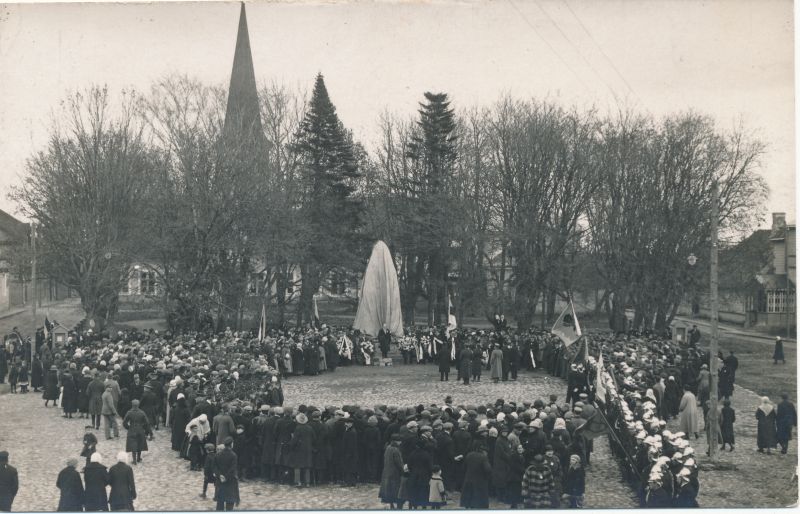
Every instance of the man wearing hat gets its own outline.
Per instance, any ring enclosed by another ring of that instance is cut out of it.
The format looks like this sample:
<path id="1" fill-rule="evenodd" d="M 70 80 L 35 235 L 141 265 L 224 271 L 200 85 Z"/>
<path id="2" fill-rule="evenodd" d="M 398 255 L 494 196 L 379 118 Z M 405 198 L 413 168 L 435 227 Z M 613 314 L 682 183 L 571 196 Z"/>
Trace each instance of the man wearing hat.
<path id="1" fill-rule="evenodd" d="M 315 434 L 313 428 L 309 427 L 307 416 L 300 411 L 295 418 L 296 423 L 291 437 L 287 462 L 288 467 L 292 468 L 294 472 L 294 485 L 297 487 L 309 487 L 311 480 L 310 473 L 313 463 L 313 443 Z"/>
<path id="2" fill-rule="evenodd" d="M 134 465 L 142 461 L 141 452 L 148 450 L 146 437 L 152 437 L 152 432 L 150 423 L 148 418 L 143 411 L 139 409 L 139 400 L 132 400 L 131 404 L 131 408 L 126 414 L 122 424 L 125 429 L 127 429 L 126 452 L 132 453 L 132 461 Z"/>
<path id="3" fill-rule="evenodd" d="M 233 437 L 227 436 L 223 441 L 224 448 L 216 456 L 214 460 L 215 464 L 214 474 L 215 478 L 216 500 L 216 511 L 230 511 L 234 509 L 234 505 L 238 505 L 240 502 L 238 478 L 237 474 L 238 464 L 238 456 L 232 451 L 233 441 Z"/>
<path id="4" fill-rule="evenodd" d="M 10 512 L 19 487 L 18 474 L 17 470 L 9 464 L 9 455 L 7 451 L 0 451 L 0 511 L 5 511 Z"/>

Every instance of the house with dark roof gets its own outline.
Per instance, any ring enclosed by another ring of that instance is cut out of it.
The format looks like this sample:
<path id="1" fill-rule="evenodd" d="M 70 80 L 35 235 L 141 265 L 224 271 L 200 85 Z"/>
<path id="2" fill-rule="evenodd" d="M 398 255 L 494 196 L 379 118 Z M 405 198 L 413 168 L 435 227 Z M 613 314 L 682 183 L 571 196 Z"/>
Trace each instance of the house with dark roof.
<path id="1" fill-rule="evenodd" d="M 757 328 L 763 328 L 774 332 L 784 328 L 790 335 L 796 328 L 796 225 L 787 223 L 786 214 L 781 212 L 772 214 L 772 225 L 768 238 L 770 249 L 769 261 L 760 272 L 755 275 L 755 284 L 747 305 L 747 325 Z"/>

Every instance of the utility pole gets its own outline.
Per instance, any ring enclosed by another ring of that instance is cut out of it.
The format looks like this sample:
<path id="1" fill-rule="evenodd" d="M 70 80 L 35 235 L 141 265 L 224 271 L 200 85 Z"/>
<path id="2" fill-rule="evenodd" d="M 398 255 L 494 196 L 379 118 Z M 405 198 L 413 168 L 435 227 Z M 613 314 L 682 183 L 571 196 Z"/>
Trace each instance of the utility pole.
<path id="1" fill-rule="evenodd" d="M 718 289 L 718 226 L 719 194 L 718 183 L 715 179 L 712 189 L 711 236 L 710 277 L 711 299 L 711 336 L 709 361 L 710 375 L 710 408 L 707 421 L 710 425 L 709 455 L 712 461 L 716 460 L 718 449 L 717 429 L 718 423 L 717 411 L 718 397 L 717 387 L 718 375 L 717 367 L 719 302 Z"/>

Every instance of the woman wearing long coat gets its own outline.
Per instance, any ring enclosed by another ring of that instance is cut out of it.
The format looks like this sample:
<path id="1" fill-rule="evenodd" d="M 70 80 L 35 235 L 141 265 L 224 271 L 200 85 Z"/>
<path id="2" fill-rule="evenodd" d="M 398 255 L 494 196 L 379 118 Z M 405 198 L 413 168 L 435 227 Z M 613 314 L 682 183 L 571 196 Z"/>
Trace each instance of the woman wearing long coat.
<path id="1" fill-rule="evenodd" d="M 782 361 L 783 364 L 785 364 L 785 358 L 783 346 L 783 343 L 780 337 L 777 337 L 775 343 L 773 356 L 774 364 L 777 364 L 778 361 Z"/>
<path id="2" fill-rule="evenodd" d="M 388 503 L 392 509 L 403 506 L 399 498 L 399 492 L 403 471 L 404 465 L 401 453 L 399 448 L 400 442 L 400 438 L 399 434 L 393 434 L 391 442 L 385 449 L 383 461 L 383 469 L 379 494 L 380 499 L 384 503 Z"/>
<path id="3" fill-rule="evenodd" d="M 33 388 L 34 392 L 38 392 L 39 388 L 41 388 L 43 384 L 43 366 L 41 361 L 37 355 L 33 361 L 32 367 L 31 378 L 31 387 Z"/>
<path id="4" fill-rule="evenodd" d="M 490 360 L 490 372 L 492 380 L 496 382 L 502 378 L 503 374 L 503 351 L 499 346 L 495 346 L 491 353 Z"/>
<path id="5" fill-rule="evenodd" d="M 99 453 L 94 453 L 91 458 L 91 462 L 84 468 L 85 482 L 84 507 L 86 511 L 108 511 L 108 500 L 106 487 L 109 485 L 109 478 L 107 468 L 103 465 Z"/>
<path id="6" fill-rule="evenodd" d="M 105 387 L 103 382 L 96 373 L 87 387 L 87 394 L 89 402 L 89 413 L 93 419 L 97 418 L 96 426 L 99 428 L 100 424 L 100 418 L 102 414 L 102 396 L 105 390 Z"/>
<path id="7" fill-rule="evenodd" d="M 776 423 L 776 415 L 774 406 L 770 402 L 769 398 L 765 396 L 761 398 L 761 403 L 757 409 L 756 413 L 757 425 L 757 440 L 758 452 L 762 452 L 766 449 L 767 453 L 771 453 L 771 449 L 777 446 Z"/>
<path id="8" fill-rule="evenodd" d="M 507 497 L 506 490 L 509 481 L 511 468 L 512 452 L 517 451 L 512 448 L 511 442 L 508 439 L 508 426 L 503 426 L 497 439 L 495 444 L 492 471 L 492 484 L 499 500 L 505 502 Z"/>
<path id="9" fill-rule="evenodd" d="M 171 431 L 171 448 L 175 451 L 180 451 L 185 435 L 185 427 L 189 422 L 191 418 L 191 414 L 186 403 L 185 397 L 180 397 L 177 401 L 176 406 L 170 410 L 171 419 L 170 422 L 172 426 Z"/>
<path id="10" fill-rule="evenodd" d="M 697 439 L 699 431 L 699 413 L 696 398 L 687 385 L 679 406 L 680 418 L 680 431 L 684 432 L 687 436 L 687 439 L 693 433 Z"/>
<path id="11" fill-rule="evenodd" d="M 57 366 L 52 365 L 45 378 L 43 397 L 46 407 L 50 400 L 54 401 L 54 405 L 57 405 L 59 396 L 58 383 L 58 375 Z"/>
<path id="12" fill-rule="evenodd" d="M 681 400 L 681 395 L 680 388 L 672 375 L 670 376 L 665 385 L 665 389 L 664 400 L 667 414 L 671 417 L 677 416 L 679 412 L 679 407 Z"/>
<path id="13" fill-rule="evenodd" d="M 730 451 L 734 451 L 735 438 L 734 433 L 735 413 L 734 409 L 730 407 L 730 400 L 724 400 L 720 418 L 721 442 L 722 450 L 728 443 L 730 446 Z"/>
<path id="14" fill-rule="evenodd" d="M 459 371 L 459 378 L 464 380 L 464 384 L 468 384 L 471 374 L 471 364 L 473 353 L 469 347 L 465 347 L 461 352 L 460 356 Z"/>
<path id="15" fill-rule="evenodd" d="M 80 474 L 76 468 L 78 463 L 77 459 L 72 458 L 68 460 L 67 465 L 59 474 L 57 479 L 56 486 L 60 491 L 60 497 L 57 510 L 71 512 L 77 511 L 79 512 L 83 510 L 84 498 L 84 489 L 82 480 Z"/>
<path id="16" fill-rule="evenodd" d="M 430 489 L 429 489 L 433 463 L 432 457 L 425 447 L 424 441 L 420 440 L 417 443 L 417 447 L 411 454 L 407 463 L 409 470 L 408 484 L 409 502 L 411 507 L 425 506 L 428 501 Z"/>
<path id="17" fill-rule="evenodd" d="M 78 390 L 72 375 L 69 373 L 64 373 L 62 377 L 62 407 L 66 417 L 70 417 L 71 419 L 73 413 L 77 412 L 78 408 Z"/>
<path id="18" fill-rule="evenodd" d="M 464 458 L 464 479 L 461 491 L 460 507 L 471 509 L 488 509 L 489 505 L 489 484 L 492 477 L 492 469 L 489 463 L 485 445 L 479 445 Z"/>
<path id="19" fill-rule="evenodd" d="M 89 410 L 89 404 L 88 387 L 91 382 L 91 378 L 87 369 L 78 379 L 76 384 L 78 392 L 77 403 L 77 407 L 82 417 L 88 416 Z"/>

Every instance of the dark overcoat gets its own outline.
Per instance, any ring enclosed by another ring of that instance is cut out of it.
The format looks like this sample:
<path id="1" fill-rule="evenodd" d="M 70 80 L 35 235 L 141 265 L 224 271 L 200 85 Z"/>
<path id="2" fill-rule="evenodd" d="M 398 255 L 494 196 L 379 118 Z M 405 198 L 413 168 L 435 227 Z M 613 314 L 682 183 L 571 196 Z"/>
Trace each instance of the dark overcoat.
<path id="1" fill-rule="evenodd" d="M 109 477 L 107 469 L 103 464 L 90 462 L 84 469 L 85 490 L 84 499 L 84 504 L 86 511 L 108 511 L 108 500 L 106 487 L 109 483 Z"/>
<path id="2" fill-rule="evenodd" d="M 788 442 L 791 438 L 792 428 L 797 425 L 797 413 L 794 404 L 788 400 L 784 400 L 778 404 L 776 418 L 776 439 L 780 442 Z"/>
<path id="3" fill-rule="evenodd" d="M 55 370 L 49 370 L 45 378 L 44 388 L 43 395 L 43 399 L 48 400 L 58 400 L 59 396 L 58 383 L 58 372 Z"/>
<path id="4" fill-rule="evenodd" d="M 464 465 L 465 471 L 460 504 L 461 507 L 473 509 L 488 509 L 489 505 L 489 485 L 492 475 L 492 471 L 486 452 L 475 451 L 468 453 L 464 459 Z"/>
<path id="5" fill-rule="evenodd" d="M 117 463 L 108 470 L 109 480 L 110 487 L 109 502 L 111 510 L 133 510 L 133 500 L 135 500 L 137 495 L 136 491 L 133 471 L 130 465 L 121 462 Z"/>
<path id="6" fill-rule="evenodd" d="M 170 411 L 172 428 L 171 429 L 171 448 L 175 451 L 180 451 L 185 435 L 185 427 L 191 420 L 189 408 L 186 404 L 185 399 L 178 400 L 177 405 Z"/>
<path id="7" fill-rule="evenodd" d="M 400 450 L 396 445 L 390 445 L 385 449 L 383 461 L 383 469 L 379 494 L 380 499 L 385 503 L 397 503 L 404 465 Z"/>
<path id="8" fill-rule="evenodd" d="M 429 497 L 429 487 L 433 463 L 431 454 L 426 449 L 417 447 L 411 454 L 408 460 L 409 475 L 407 484 L 410 503 L 413 506 L 426 505 Z"/>
<path id="9" fill-rule="evenodd" d="M 105 391 L 105 387 L 102 380 L 98 378 L 94 378 L 87 387 L 87 393 L 89 401 L 89 414 L 98 416 L 102 414 L 102 395 Z"/>
<path id="10" fill-rule="evenodd" d="M 65 373 L 62 378 L 63 395 L 62 396 L 62 407 L 65 413 L 75 413 L 78 409 L 78 389 L 72 375 L 68 373 Z"/>
<path id="11" fill-rule="evenodd" d="M 238 504 L 240 500 L 239 491 L 238 474 L 237 476 L 238 460 L 237 456 L 230 448 L 226 448 L 215 455 L 215 485 L 216 489 L 215 496 L 215 500 L 230 503 L 234 503 Z"/>
<path id="12" fill-rule="evenodd" d="M 151 427 L 148 418 L 143 411 L 137 408 L 132 408 L 125 416 L 122 423 L 124 428 L 127 429 L 126 452 L 140 452 L 148 450 L 147 437 L 152 434 Z"/>
<path id="13" fill-rule="evenodd" d="M 81 375 L 76 381 L 77 385 L 78 393 L 77 407 L 79 412 L 84 413 L 89 413 L 89 406 L 88 387 L 91 382 L 91 378 L 85 375 Z"/>
<path id="14" fill-rule="evenodd" d="M 83 510 L 83 503 L 84 489 L 82 480 L 79 472 L 71 466 L 66 466 L 59 474 L 57 479 L 56 486 L 60 491 L 60 497 L 57 511 L 77 511 L 79 512 Z"/>
<path id="15" fill-rule="evenodd" d="M 272 466 L 276 461 L 276 425 L 278 421 L 278 418 L 274 416 L 269 416 L 260 426 L 260 432 L 259 437 L 261 449 L 261 464 Z"/>
<path id="16" fill-rule="evenodd" d="M 769 411 L 769 413 L 765 413 L 761 408 L 758 408 L 756 413 L 757 425 L 757 447 L 760 449 L 776 447 L 777 443 L 776 424 L 775 419 L 776 417 L 774 408 Z"/>
<path id="17" fill-rule="evenodd" d="M 300 469 L 311 468 L 313 464 L 314 429 L 306 423 L 304 424 L 297 423 L 294 429 L 289 446 L 289 452 L 287 462 L 287 466 Z"/>

